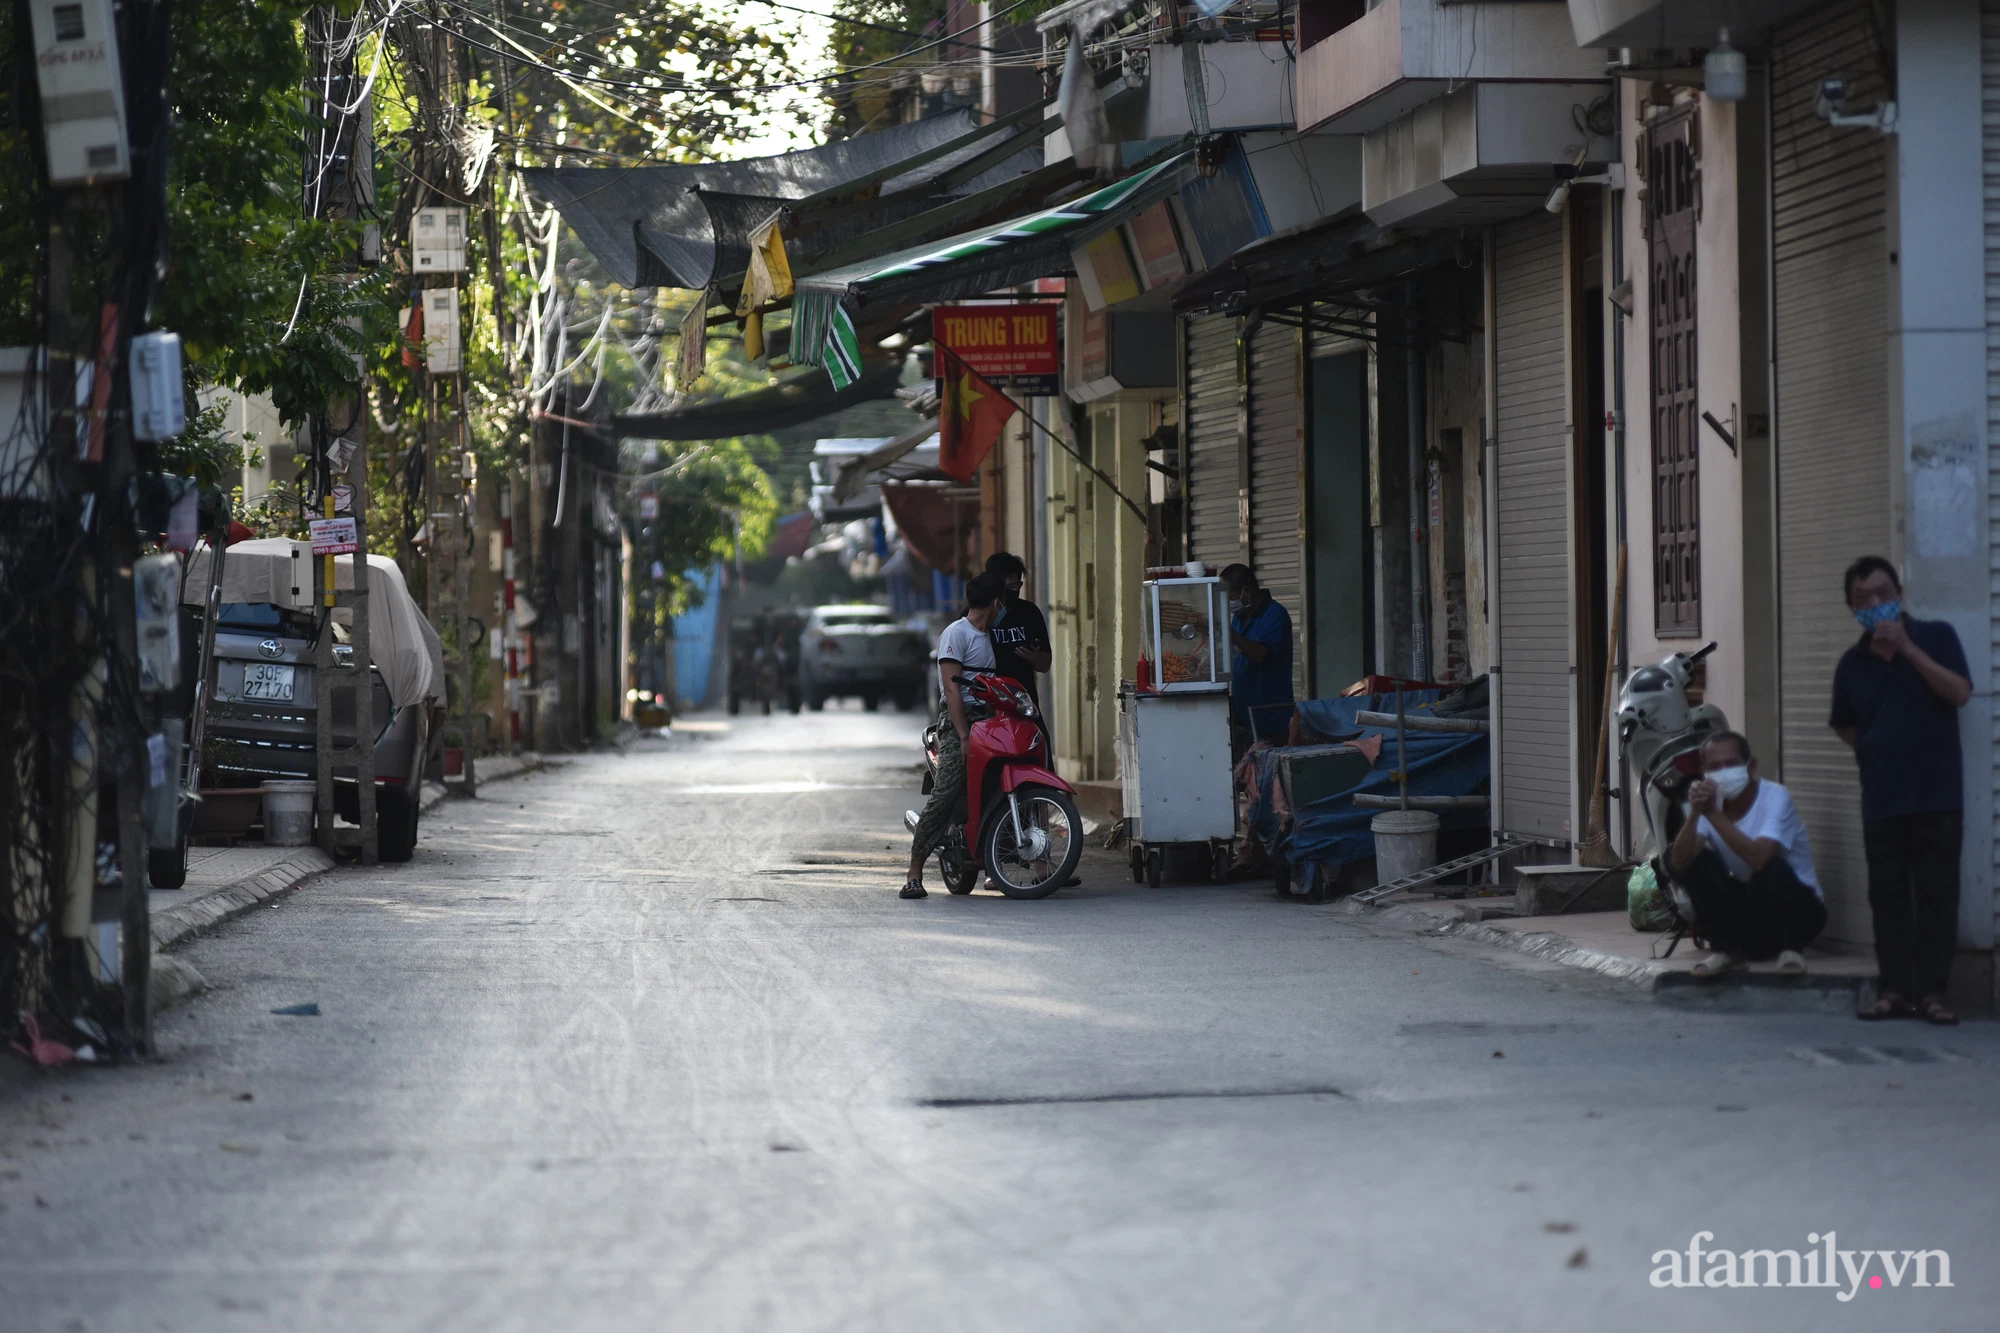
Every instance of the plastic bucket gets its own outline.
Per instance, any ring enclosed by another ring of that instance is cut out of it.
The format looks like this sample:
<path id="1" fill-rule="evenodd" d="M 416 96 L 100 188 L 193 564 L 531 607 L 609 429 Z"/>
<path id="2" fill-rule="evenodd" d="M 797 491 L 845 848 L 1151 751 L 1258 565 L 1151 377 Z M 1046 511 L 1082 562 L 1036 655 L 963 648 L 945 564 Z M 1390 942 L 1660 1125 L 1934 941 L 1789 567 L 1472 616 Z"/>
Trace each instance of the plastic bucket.
<path id="1" fill-rule="evenodd" d="M 317 788 L 315 781 L 268 780 L 259 784 L 262 793 L 264 841 L 267 846 L 304 846 L 311 844 Z"/>
<path id="2" fill-rule="evenodd" d="M 1440 816 L 1432 811 L 1398 809 L 1384 812 L 1373 817 L 1370 825 L 1375 841 L 1377 882 L 1383 885 L 1437 865 L 1437 844 Z"/>

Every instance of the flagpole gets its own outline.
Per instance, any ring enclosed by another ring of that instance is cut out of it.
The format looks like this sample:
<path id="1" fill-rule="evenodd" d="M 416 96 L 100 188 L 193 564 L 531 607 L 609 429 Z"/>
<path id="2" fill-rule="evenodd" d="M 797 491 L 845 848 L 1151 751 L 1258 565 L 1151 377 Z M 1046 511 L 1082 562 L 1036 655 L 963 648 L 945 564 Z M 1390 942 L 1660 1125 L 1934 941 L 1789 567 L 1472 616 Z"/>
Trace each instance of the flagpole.
<path id="1" fill-rule="evenodd" d="M 1113 479 L 1076 451 L 1067 441 L 1034 418 L 1031 412 L 1023 411 L 1019 414 L 1102 482 L 1129 508 L 1142 524 L 1149 522 L 1146 512 L 1117 486 Z M 963 357 L 934 337 L 933 347 L 956 362 L 966 374 L 997 394 L 1005 392 L 971 366 Z"/>

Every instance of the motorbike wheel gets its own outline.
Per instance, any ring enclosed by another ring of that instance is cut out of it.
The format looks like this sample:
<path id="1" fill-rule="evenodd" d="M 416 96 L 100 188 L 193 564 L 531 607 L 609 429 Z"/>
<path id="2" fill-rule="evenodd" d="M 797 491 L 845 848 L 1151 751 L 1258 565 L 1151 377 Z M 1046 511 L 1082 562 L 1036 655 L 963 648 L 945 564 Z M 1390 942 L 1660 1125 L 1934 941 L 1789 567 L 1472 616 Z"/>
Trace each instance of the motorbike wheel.
<path id="1" fill-rule="evenodd" d="M 981 868 L 976 864 L 969 864 L 961 851 L 947 851 L 940 848 L 939 857 L 940 871 L 948 892 L 955 896 L 969 895 L 977 885 Z"/>
<path id="2" fill-rule="evenodd" d="M 767 695 L 762 700 L 762 711 L 763 715 L 767 716 L 771 715 L 773 710 L 771 698 Z"/>
<path id="3" fill-rule="evenodd" d="M 872 692 L 863 694 L 862 699 L 864 710 L 868 712 L 875 712 L 879 710 L 880 698 L 878 694 Z"/>
<path id="4" fill-rule="evenodd" d="M 1146 880 L 1149 887 L 1156 888 L 1160 887 L 1163 877 L 1165 853 L 1161 848 L 1148 849 L 1146 860 Z"/>
<path id="5" fill-rule="evenodd" d="M 733 691 L 728 695 L 727 710 L 730 715 L 739 715 L 741 710 L 741 697 Z"/>
<path id="6" fill-rule="evenodd" d="M 1083 822 L 1070 794 L 1042 784 L 1027 784 L 1016 790 L 1024 828 L 1032 845 L 1025 849 L 1016 845 L 1013 821 L 1004 799 L 998 800 L 981 836 L 981 859 L 992 883 L 1010 898 L 1037 899 L 1051 895 L 1072 877 L 1083 851 Z"/>
<path id="7" fill-rule="evenodd" d="M 1135 843 L 1129 849 L 1129 866 L 1132 882 L 1136 884 L 1144 882 L 1145 874 L 1145 853 L 1142 845 Z"/>

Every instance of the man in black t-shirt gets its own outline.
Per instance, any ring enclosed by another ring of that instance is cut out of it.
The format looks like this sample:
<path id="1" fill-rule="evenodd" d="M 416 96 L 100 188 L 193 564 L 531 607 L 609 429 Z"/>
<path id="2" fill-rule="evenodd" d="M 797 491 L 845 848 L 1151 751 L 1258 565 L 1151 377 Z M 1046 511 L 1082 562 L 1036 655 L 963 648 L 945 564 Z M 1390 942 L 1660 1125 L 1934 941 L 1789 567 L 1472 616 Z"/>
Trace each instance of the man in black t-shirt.
<path id="1" fill-rule="evenodd" d="M 1038 716 L 1041 712 L 1035 674 L 1049 670 L 1052 660 L 1047 622 L 1039 607 L 1021 596 L 1026 568 L 1020 557 L 1006 552 L 996 552 L 986 561 L 986 572 L 999 578 L 1007 592 L 989 631 L 994 646 L 998 670 L 1022 686 L 1036 702 Z M 1047 733 L 1047 720 L 1041 719 Z"/>
<path id="2" fill-rule="evenodd" d="M 1893 565 L 1879 556 L 1863 556 L 1845 571 L 1845 597 L 1864 633 L 1837 663 L 1829 725 L 1856 753 L 1861 787 L 1861 817 L 1880 981 L 1879 998 L 1858 1015 L 1871 1020 L 1917 1016 L 1943 1026 L 1958 1022 L 1945 997 L 1956 944 L 1963 809 L 1959 711 L 1973 695 L 1966 657 L 1954 628 L 1946 622 L 1917 619 L 1904 611 L 1902 586 Z"/>

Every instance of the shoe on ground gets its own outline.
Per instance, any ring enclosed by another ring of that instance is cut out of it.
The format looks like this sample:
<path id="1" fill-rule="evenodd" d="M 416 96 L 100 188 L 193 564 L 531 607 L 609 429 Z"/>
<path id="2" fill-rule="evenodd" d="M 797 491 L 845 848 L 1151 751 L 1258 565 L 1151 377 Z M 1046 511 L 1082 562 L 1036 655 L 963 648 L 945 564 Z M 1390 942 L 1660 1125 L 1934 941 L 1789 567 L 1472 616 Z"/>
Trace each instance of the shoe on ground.
<path id="1" fill-rule="evenodd" d="M 1692 974 L 1697 978 L 1708 979 L 1717 978 L 1729 972 L 1742 970 L 1747 967 L 1747 960 L 1737 955 L 1714 951 L 1695 963 Z"/>
<path id="2" fill-rule="evenodd" d="M 1777 973 L 1786 976 L 1803 976 L 1808 969 L 1801 953 L 1795 950 L 1784 950 L 1777 957 Z"/>
<path id="3" fill-rule="evenodd" d="M 913 882 L 907 882 L 899 892 L 899 899 L 923 899 L 929 896 L 923 885 Z"/>

